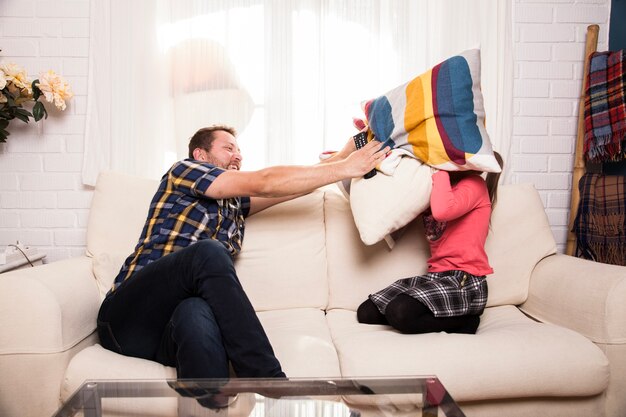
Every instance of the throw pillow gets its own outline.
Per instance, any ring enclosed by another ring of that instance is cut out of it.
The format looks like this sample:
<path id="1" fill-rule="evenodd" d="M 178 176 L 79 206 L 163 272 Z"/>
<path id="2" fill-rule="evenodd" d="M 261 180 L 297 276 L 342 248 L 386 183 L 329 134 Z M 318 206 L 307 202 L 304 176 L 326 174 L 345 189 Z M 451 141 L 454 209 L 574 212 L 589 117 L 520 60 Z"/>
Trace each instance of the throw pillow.
<path id="1" fill-rule="evenodd" d="M 475 170 L 487 172 L 500 172 L 500 167 L 493 154 L 492 146 L 485 128 L 485 114 L 480 84 L 480 49 L 471 49 L 445 60 L 407 83 L 392 90 L 382 96 L 364 103 L 363 108 L 370 128 L 378 140 L 393 148 L 401 148 L 411 152 L 419 159 L 430 166 L 447 171 L 468 170 Z"/>
<path id="2" fill-rule="evenodd" d="M 351 181 L 349 191 L 349 198 L 354 220 L 362 241 L 368 245 L 372 245 L 384 239 L 392 250 L 395 242 L 393 233 L 399 230 L 413 220 L 429 206 L 430 195 L 432 187 L 431 168 L 418 160 L 411 157 L 402 157 L 396 167 L 392 175 L 386 175 L 381 172 L 369 179 L 357 178 Z"/>

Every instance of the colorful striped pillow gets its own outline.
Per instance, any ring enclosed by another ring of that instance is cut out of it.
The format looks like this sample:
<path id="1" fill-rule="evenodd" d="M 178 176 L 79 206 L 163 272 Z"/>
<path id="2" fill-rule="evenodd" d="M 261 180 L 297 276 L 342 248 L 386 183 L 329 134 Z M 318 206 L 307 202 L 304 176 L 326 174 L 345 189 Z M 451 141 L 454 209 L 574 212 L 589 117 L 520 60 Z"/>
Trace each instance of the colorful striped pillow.
<path id="1" fill-rule="evenodd" d="M 480 49 L 471 49 L 444 61 L 405 84 L 394 89 L 382 96 L 364 103 L 363 107 L 369 126 L 377 140 L 393 148 L 403 148 L 413 153 L 418 159 L 435 168 L 451 171 L 466 170 L 475 170 L 487 172 L 500 172 L 501 168 L 494 156 L 491 143 L 485 128 L 485 114 L 480 84 Z"/>

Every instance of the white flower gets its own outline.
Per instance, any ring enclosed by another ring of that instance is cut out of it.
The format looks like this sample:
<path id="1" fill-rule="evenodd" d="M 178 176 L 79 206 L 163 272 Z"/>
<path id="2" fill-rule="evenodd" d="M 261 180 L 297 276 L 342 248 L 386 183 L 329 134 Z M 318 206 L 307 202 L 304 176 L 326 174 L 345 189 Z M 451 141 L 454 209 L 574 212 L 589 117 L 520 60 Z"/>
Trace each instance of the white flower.
<path id="1" fill-rule="evenodd" d="M 43 94 L 47 102 L 52 103 L 60 110 L 66 110 L 66 105 L 65 101 L 73 97 L 73 93 L 69 84 L 60 76 L 53 71 L 51 69 L 45 73 L 41 74 L 37 86 Z"/>
<path id="2" fill-rule="evenodd" d="M 0 65 L 0 69 L 4 74 L 5 82 L 8 82 L 12 84 L 18 89 L 27 89 L 28 93 L 32 93 L 32 89 L 30 80 L 29 80 L 26 72 L 23 68 L 18 65 L 13 63 Z"/>
<path id="3" fill-rule="evenodd" d="M 5 74 L 3 70 L 1 68 L 0 70 L 0 90 L 4 89 L 6 86 L 7 82 Z"/>

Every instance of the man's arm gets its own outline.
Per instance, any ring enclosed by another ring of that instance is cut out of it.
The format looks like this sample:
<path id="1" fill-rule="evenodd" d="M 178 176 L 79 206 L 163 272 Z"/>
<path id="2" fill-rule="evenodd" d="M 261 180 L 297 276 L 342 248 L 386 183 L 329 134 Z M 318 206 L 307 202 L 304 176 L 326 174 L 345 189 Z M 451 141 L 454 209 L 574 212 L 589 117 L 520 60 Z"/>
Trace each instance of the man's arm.
<path id="1" fill-rule="evenodd" d="M 323 164 L 310 166 L 275 166 L 256 171 L 244 171 L 228 170 L 217 177 L 205 193 L 208 197 L 219 199 L 243 196 L 271 198 L 280 198 L 284 201 L 295 195 L 308 193 L 322 186 L 348 178 L 359 177 L 370 171 L 383 161 L 389 148 L 380 149 L 380 142 L 372 141 L 358 151 L 352 153 L 344 159 Z"/>
<path id="2" fill-rule="evenodd" d="M 257 197 L 250 197 L 250 208 L 249 215 L 252 215 L 272 206 L 308 194 L 306 193 L 300 193 L 287 196 L 271 198 Z M 324 164 L 343 160 L 356 150 L 355 142 L 352 137 L 351 137 L 343 148 L 328 158 L 319 162 L 319 164 Z"/>

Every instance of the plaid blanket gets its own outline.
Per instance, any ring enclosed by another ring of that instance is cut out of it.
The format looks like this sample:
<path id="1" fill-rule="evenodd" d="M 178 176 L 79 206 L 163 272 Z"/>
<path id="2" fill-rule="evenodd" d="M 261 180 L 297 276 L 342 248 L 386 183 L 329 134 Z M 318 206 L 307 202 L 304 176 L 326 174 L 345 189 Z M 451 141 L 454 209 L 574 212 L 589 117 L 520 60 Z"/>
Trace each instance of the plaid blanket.
<path id="1" fill-rule="evenodd" d="M 612 52 L 596 52 L 590 55 L 589 73 L 587 77 L 587 88 L 585 92 L 584 118 L 585 124 L 584 147 L 584 156 L 588 161 L 597 162 L 618 161 L 623 160 L 626 152 L 625 142 L 626 138 L 626 64 L 623 50 Z"/>
<path id="2" fill-rule="evenodd" d="M 594 261 L 618 265 L 626 265 L 626 181 L 624 176 L 608 176 L 600 174 L 592 174 L 588 173 L 583 175 L 579 183 L 579 189 L 581 198 L 577 213 L 572 230 L 577 236 L 576 256 Z"/>

